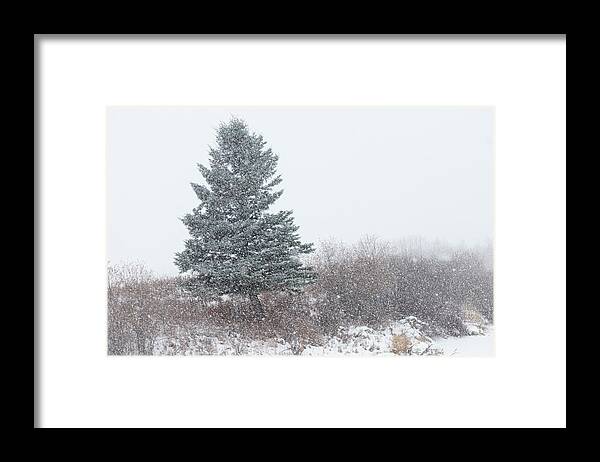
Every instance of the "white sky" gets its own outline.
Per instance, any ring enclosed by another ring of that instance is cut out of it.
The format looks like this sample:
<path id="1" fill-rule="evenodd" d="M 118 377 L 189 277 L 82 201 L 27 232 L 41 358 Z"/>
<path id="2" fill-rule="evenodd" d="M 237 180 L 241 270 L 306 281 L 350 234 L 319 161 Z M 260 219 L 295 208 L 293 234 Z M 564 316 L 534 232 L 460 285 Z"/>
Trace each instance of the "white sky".
<path id="1" fill-rule="evenodd" d="M 215 128 L 234 114 L 244 119 L 252 130 L 262 134 L 270 147 L 279 155 L 279 172 L 282 176 L 284 193 L 275 205 L 275 209 L 292 209 L 303 242 L 315 242 L 333 237 L 351 243 L 368 233 L 392 240 L 416 236 L 456 244 L 477 245 L 490 243 L 493 235 L 493 108 L 477 107 L 308 107 L 109 107 L 107 121 L 108 257 L 111 262 L 142 261 L 158 274 L 177 274 L 177 269 L 173 263 L 174 254 L 182 249 L 188 231 L 179 219 L 198 204 L 190 183 L 203 181 L 196 167 L 197 162 L 208 165 L 208 145 L 215 146 Z"/>

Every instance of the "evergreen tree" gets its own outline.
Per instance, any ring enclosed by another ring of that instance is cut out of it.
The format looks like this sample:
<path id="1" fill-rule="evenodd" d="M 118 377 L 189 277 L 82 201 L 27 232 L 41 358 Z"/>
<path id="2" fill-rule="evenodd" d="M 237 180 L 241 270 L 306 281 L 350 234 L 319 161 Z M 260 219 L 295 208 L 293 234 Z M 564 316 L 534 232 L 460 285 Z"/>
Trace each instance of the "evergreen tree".
<path id="1" fill-rule="evenodd" d="M 282 180 L 276 173 L 278 156 L 265 147 L 266 143 L 261 135 L 250 133 L 245 122 L 234 117 L 229 123 L 222 123 L 217 130 L 217 149 L 209 149 L 209 168 L 199 164 L 198 167 L 207 185 L 191 184 L 201 204 L 182 219 L 191 237 L 185 241 L 185 250 L 176 254 L 175 262 L 181 273 L 187 274 L 186 289 L 195 294 L 204 293 L 208 290 L 220 294 L 240 294 L 249 298 L 256 316 L 263 317 L 263 311 L 258 294 L 264 291 L 280 291 L 296 292 L 316 279 L 313 269 L 302 264 L 299 257 L 314 250 L 312 244 L 302 244 L 297 233 L 298 227 L 294 224 L 291 210 L 268 214 L 269 207 L 282 195 L 282 190 L 272 191 Z"/>

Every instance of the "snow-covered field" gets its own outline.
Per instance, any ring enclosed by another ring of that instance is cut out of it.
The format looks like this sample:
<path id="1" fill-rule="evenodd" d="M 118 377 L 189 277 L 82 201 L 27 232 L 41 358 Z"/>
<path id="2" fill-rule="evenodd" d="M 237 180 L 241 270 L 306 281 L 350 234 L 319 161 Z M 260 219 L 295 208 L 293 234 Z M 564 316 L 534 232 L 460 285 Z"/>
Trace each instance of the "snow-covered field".
<path id="1" fill-rule="evenodd" d="M 397 356 L 494 356 L 494 344 L 493 325 L 471 325 L 469 336 L 444 338 L 438 337 L 431 338 L 423 334 L 426 324 L 413 317 L 408 317 L 381 330 L 375 330 L 366 326 L 356 326 L 340 329 L 337 334 L 328 338 L 319 345 L 301 345 L 293 340 L 276 339 L 262 340 L 251 340 L 245 339 L 236 334 L 221 332 L 202 332 L 175 338 L 160 338 L 155 341 L 153 354 L 160 355 L 293 355 L 316 356 L 370 356 L 374 355 Z"/>
<path id="2" fill-rule="evenodd" d="M 345 355 L 366 355 L 439 356 L 494 356 L 494 343 L 493 326 L 481 326 L 477 329 L 471 329 L 472 335 L 446 338 L 438 337 L 429 338 L 421 333 L 416 319 L 412 322 L 404 322 L 396 323 L 384 331 L 377 331 L 364 327 L 350 329 L 351 336 L 346 337 L 345 341 L 335 337 L 329 340 L 324 347 L 307 347 L 301 354 L 306 355 L 324 355 L 328 356 Z M 399 335 L 408 338 L 410 342 L 409 351 L 399 351 L 394 348 L 394 337 Z"/>

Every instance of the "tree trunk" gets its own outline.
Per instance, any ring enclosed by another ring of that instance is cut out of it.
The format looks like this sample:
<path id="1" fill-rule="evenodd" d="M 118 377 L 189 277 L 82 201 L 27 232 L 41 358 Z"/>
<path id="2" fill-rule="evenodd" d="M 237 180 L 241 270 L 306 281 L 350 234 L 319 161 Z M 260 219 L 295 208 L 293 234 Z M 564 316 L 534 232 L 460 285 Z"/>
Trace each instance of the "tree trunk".
<path id="1" fill-rule="evenodd" d="M 261 320 L 264 319 L 265 315 L 262 303 L 260 301 L 257 294 L 250 294 L 250 296 L 249 296 L 253 312 L 253 316 L 257 319 Z"/>

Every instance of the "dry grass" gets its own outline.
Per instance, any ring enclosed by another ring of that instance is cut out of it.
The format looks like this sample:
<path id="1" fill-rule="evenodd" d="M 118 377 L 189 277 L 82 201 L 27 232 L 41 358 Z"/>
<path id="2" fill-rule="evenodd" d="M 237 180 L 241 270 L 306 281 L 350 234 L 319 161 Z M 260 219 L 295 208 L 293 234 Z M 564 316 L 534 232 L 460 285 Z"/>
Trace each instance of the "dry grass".
<path id="1" fill-rule="evenodd" d="M 399 335 L 393 335 L 392 340 L 391 351 L 396 354 L 407 354 L 411 348 L 412 344 L 409 338 L 406 335 L 403 334 Z"/>
<path id="2" fill-rule="evenodd" d="M 312 318 L 300 298 L 280 293 L 264 293 L 259 296 L 264 310 L 264 319 L 256 319 L 253 314 L 252 307 L 246 298 L 239 296 L 232 296 L 225 300 L 217 299 L 201 309 L 201 319 L 198 320 L 198 324 L 210 329 L 222 329 L 240 334 L 242 338 L 258 340 L 283 339 L 287 341 L 300 352 L 308 344 L 317 345 L 323 343 L 323 332 L 316 320 Z"/>
<path id="3" fill-rule="evenodd" d="M 485 320 L 479 311 L 470 306 L 465 306 L 462 310 L 462 317 L 463 321 L 469 322 L 477 324 L 484 324 Z"/>

